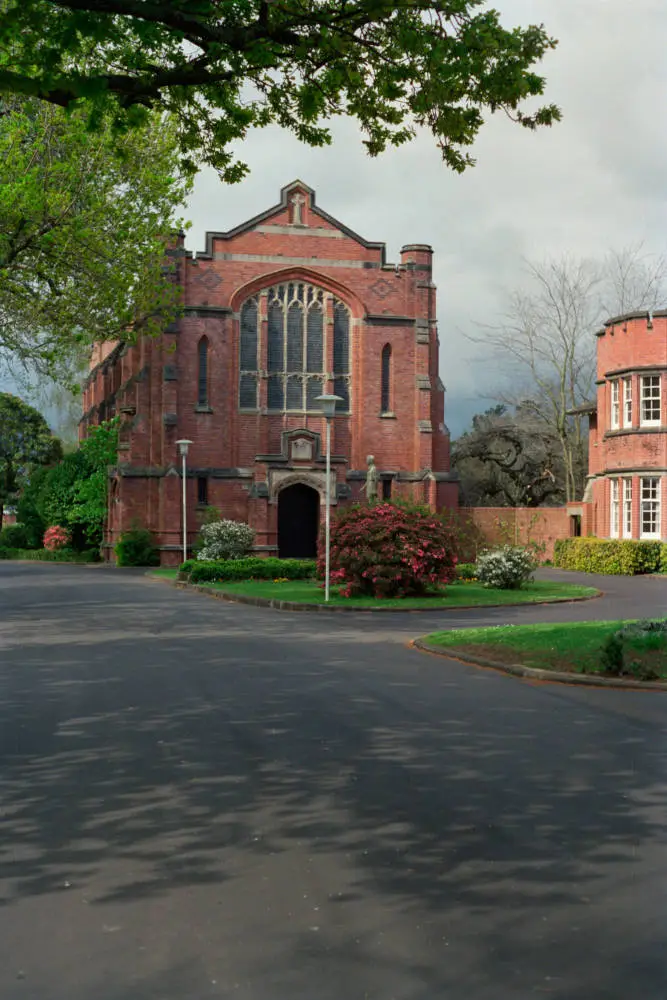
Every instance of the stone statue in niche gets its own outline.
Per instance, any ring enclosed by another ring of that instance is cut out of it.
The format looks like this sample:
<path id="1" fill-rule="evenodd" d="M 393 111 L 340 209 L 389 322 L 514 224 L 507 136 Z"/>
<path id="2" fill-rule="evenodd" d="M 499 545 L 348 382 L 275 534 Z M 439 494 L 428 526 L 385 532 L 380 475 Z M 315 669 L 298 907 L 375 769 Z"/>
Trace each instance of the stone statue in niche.
<path id="1" fill-rule="evenodd" d="M 367 463 L 368 467 L 365 484 L 362 487 L 362 491 L 365 491 L 367 501 L 370 503 L 377 501 L 378 491 L 378 474 L 373 455 L 367 456 Z"/>
<path id="2" fill-rule="evenodd" d="M 313 453 L 313 444 L 311 440 L 304 438 L 300 438 L 293 441 L 291 445 L 291 457 L 293 461 L 312 461 Z"/>

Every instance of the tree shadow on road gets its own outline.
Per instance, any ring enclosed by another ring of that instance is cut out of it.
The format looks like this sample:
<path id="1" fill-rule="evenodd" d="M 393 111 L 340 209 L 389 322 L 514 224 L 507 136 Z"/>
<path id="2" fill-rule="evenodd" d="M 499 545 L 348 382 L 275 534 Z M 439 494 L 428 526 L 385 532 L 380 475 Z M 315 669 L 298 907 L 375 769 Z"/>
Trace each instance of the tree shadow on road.
<path id="1" fill-rule="evenodd" d="M 340 996 L 341 984 L 355 987 L 350 996 L 391 996 L 420 1000 L 449 994 L 471 998 L 546 996 L 570 1000 L 623 997 L 622 968 L 648 978 L 641 992 L 648 997 L 665 970 L 646 943 L 654 940 L 660 900 L 645 893 L 666 836 L 663 737 L 661 727 L 618 723 L 613 744 L 609 719 L 589 703 L 488 675 L 446 684 L 441 663 L 406 660 L 415 654 L 388 645 L 364 660 L 357 648 L 324 636 L 319 644 L 296 624 L 282 643 L 251 634 L 224 641 L 203 612 L 184 636 L 176 614 L 167 620 L 146 602 L 128 640 L 89 632 L 50 647 L 35 641 L 4 662 L 0 714 L 2 845 L 0 852 L 0 915 L 24 900 L 60 893 L 84 893 L 90 913 L 195 893 L 243 931 L 235 954 L 238 966 L 274 987 L 265 997 L 305 997 L 313 968 L 321 979 L 318 999 Z M 84 629 L 102 610 L 91 602 L 68 620 Z M 302 902 L 301 882 L 315 881 L 317 898 Z M 162 986 L 135 996 L 187 996 Z M 633 913 L 638 878 L 643 891 L 641 913 Z M 110 983 L 96 994 L 105 1000 L 118 998 Z M 234 996 L 260 996 L 242 982 Z M 122 617 L 118 601 L 104 612 Z M 633 928 L 619 922 L 623 914 L 634 917 Z"/>

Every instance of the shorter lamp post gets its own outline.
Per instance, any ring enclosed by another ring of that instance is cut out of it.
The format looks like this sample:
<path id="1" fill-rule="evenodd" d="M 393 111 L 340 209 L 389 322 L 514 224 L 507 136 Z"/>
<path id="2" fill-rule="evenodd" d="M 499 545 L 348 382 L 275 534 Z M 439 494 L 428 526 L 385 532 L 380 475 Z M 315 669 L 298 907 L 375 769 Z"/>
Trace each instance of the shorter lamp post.
<path id="1" fill-rule="evenodd" d="M 186 479 L 186 461 L 189 447 L 193 442 L 187 439 L 181 439 L 176 441 L 182 460 L 182 515 L 183 537 L 183 562 L 187 561 L 187 502 Z"/>
<path id="2" fill-rule="evenodd" d="M 329 602 L 330 590 L 330 521 L 331 493 L 331 421 L 334 416 L 337 402 L 342 401 L 342 397 L 335 395 L 324 394 L 317 397 L 315 401 L 319 403 L 326 421 L 326 496 L 325 519 L 325 602 Z"/>

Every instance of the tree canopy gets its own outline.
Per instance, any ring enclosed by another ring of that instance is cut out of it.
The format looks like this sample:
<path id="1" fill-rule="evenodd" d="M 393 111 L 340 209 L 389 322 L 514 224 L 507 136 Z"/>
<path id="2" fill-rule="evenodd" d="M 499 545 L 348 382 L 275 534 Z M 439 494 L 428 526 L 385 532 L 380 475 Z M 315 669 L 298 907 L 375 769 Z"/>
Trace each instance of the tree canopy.
<path id="1" fill-rule="evenodd" d="M 139 127 L 119 134 L 108 112 L 100 113 L 94 133 L 89 130 L 89 112 L 75 107 L 68 111 L 34 99 L 8 97 L 0 100 L 0 362 L 24 366 L 41 377 L 77 381 L 82 353 L 92 342 L 159 331 L 177 314 L 181 292 L 164 274 L 165 239 L 179 220 L 174 217 L 190 185 L 178 174 L 175 128 L 165 115 L 150 114 Z"/>
<path id="2" fill-rule="evenodd" d="M 524 101 L 543 94 L 545 80 L 533 68 L 556 43 L 541 25 L 506 29 L 498 12 L 486 7 L 486 0 L 354 0 L 173 0 L 5 0 L 0 26 L 0 91 L 34 97 L 67 109 L 85 104 L 93 126 L 110 115 L 121 129 L 142 121 L 150 109 L 170 112 L 177 122 L 182 162 L 193 170 L 199 160 L 216 167 L 225 180 L 238 180 L 247 168 L 235 160 L 229 145 L 244 137 L 249 128 L 276 123 L 315 147 L 331 142 L 327 121 L 334 115 L 352 115 L 359 123 L 370 155 L 410 140 L 419 126 L 431 130 L 449 167 L 460 171 L 474 162 L 465 149 L 473 143 L 487 113 L 502 110 L 528 129 L 551 124 L 561 116 L 553 103 L 525 112 Z"/>
<path id="3" fill-rule="evenodd" d="M 60 441 L 54 437 L 44 417 L 36 410 L 12 394 L 0 393 L 0 528 L 2 524 L 3 505 L 16 499 L 22 477 L 27 476 L 32 468 L 56 461 L 63 456 Z"/>
<path id="4" fill-rule="evenodd" d="M 536 413 L 531 401 L 526 401 L 512 412 L 501 403 L 473 417 L 472 428 L 452 444 L 452 461 L 460 476 L 463 503 L 468 506 L 524 506 L 533 507 L 563 503 L 566 496 L 566 484 L 560 440 L 551 426 Z"/>
<path id="5" fill-rule="evenodd" d="M 78 449 L 67 454 L 56 464 L 31 476 L 22 491 L 18 505 L 18 519 L 29 530 L 31 545 L 40 546 L 46 528 L 57 525 L 68 529 L 72 537 L 72 544 L 75 549 L 96 548 L 101 544 L 107 511 L 108 469 L 117 459 L 118 422 L 116 418 L 90 429 L 87 437 L 80 444 Z"/>

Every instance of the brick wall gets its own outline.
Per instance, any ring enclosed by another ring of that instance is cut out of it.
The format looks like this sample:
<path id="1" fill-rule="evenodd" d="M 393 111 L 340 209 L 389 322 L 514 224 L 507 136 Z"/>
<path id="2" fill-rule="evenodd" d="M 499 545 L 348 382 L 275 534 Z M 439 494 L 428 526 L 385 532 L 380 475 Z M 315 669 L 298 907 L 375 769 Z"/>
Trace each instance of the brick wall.
<path id="1" fill-rule="evenodd" d="M 541 559 L 553 559 L 554 544 L 557 539 L 570 537 L 573 530 L 571 517 L 567 507 L 539 508 L 479 507 L 475 508 L 462 508 L 462 513 L 470 516 L 489 545 L 536 543 L 545 545 Z"/>

